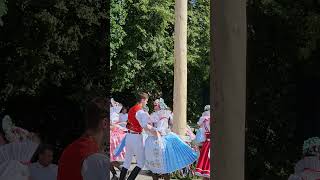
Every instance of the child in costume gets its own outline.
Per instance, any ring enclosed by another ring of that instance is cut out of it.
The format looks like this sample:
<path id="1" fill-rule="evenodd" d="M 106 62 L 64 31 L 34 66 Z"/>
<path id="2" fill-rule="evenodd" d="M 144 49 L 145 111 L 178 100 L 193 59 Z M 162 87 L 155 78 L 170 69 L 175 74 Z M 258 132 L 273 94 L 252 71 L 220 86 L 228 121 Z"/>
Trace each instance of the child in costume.
<path id="1" fill-rule="evenodd" d="M 122 107 L 122 108 L 119 115 L 119 122 L 122 124 L 119 124 L 123 127 L 127 127 L 126 126 L 128 120 L 128 116 L 127 109 L 126 107 Z"/>

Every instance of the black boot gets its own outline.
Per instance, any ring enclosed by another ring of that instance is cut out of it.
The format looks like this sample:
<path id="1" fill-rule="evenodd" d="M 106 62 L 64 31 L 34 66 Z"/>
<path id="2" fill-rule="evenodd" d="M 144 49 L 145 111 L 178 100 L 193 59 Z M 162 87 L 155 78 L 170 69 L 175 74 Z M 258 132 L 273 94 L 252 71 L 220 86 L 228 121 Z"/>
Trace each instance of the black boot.
<path id="1" fill-rule="evenodd" d="M 141 167 L 140 169 L 137 165 L 132 171 L 129 176 L 127 180 L 134 180 L 138 175 L 141 169 Z"/>
<path id="2" fill-rule="evenodd" d="M 170 174 L 165 174 L 163 175 L 164 179 L 165 180 L 170 180 Z"/>
<path id="3" fill-rule="evenodd" d="M 123 167 L 122 168 L 120 175 L 119 180 L 125 180 L 127 173 L 128 169 L 127 169 Z"/>
<path id="4" fill-rule="evenodd" d="M 158 174 L 154 174 L 153 172 L 152 176 L 153 180 L 159 180 L 159 175 Z"/>
<path id="5" fill-rule="evenodd" d="M 117 175 L 117 173 L 113 165 L 112 167 L 111 165 L 110 170 L 113 175 Z"/>

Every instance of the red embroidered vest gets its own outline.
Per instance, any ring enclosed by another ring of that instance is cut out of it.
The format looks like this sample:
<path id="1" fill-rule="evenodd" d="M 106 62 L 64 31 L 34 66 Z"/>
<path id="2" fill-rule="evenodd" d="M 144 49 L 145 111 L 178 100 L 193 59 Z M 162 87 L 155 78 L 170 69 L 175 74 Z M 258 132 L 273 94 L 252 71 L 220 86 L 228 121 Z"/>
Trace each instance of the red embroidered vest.
<path id="1" fill-rule="evenodd" d="M 64 150 L 62 155 L 59 161 L 58 172 L 57 180 L 83 180 L 81 173 L 82 165 L 83 161 L 89 156 L 100 151 L 99 150 L 97 143 L 93 140 L 95 139 L 88 137 L 81 137 L 75 141 L 71 144 Z"/>
<path id="2" fill-rule="evenodd" d="M 142 127 L 141 127 L 139 122 L 136 118 L 135 116 L 138 111 L 142 109 L 142 108 L 141 104 L 138 104 L 136 105 L 131 108 L 130 109 L 128 113 L 128 116 L 127 129 L 135 132 L 141 133 L 142 131 Z"/>

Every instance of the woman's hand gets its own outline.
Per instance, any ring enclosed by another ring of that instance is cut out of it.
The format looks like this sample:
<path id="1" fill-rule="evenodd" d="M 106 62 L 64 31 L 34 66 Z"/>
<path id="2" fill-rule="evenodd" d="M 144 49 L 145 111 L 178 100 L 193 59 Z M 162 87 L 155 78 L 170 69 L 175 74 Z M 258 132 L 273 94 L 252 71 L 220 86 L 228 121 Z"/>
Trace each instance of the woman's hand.
<path id="1" fill-rule="evenodd" d="M 152 126 L 148 124 L 147 123 L 147 128 L 146 129 L 153 135 L 157 136 L 157 131 L 152 127 L 154 126 Z"/>

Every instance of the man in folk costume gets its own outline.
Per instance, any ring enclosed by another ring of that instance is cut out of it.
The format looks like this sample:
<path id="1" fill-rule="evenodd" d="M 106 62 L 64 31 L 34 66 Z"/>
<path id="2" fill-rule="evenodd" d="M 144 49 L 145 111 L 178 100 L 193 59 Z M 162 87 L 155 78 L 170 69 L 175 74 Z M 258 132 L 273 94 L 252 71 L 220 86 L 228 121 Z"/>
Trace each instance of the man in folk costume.
<path id="1" fill-rule="evenodd" d="M 131 164 L 133 156 L 136 156 L 137 162 L 137 166 L 133 170 L 129 176 L 127 180 L 132 180 L 136 178 L 139 173 L 144 166 L 145 162 L 144 149 L 142 131 L 144 129 L 148 131 L 152 131 L 152 126 L 148 125 L 148 122 L 150 118 L 149 114 L 143 109 L 147 105 L 148 99 L 148 94 L 144 93 L 140 93 L 138 99 L 137 104 L 131 108 L 128 113 L 128 118 L 127 127 L 128 131 L 127 136 L 125 140 L 125 145 L 126 149 L 125 160 L 121 172 L 119 180 L 124 180 L 126 176 L 128 170 Z"/>
<path id="2" fill-rule="evenodd" d="M 295 170 L 294 174 L 290 175 L 289 179 L 287 180 L 319 180 L 320 178 L 320 138 L 316 137 L 315 137 L 307 139 L 304 143 L 303 148 L 303 159 L 300 160 L 295 166 Z"/>
<path id="3" fill-rule="evenodd" d="M 209 157 L 210 147 L 210 105 L 206 105 L 204 109 L 205 111 L 200 118 L 198 122 L 198 124 L 204 131 L 205 140 L 200 151 L 200 155 L 196 168 L 196 175 L 203 177 L 205 179 L 210 179 L 210 161 Z"/>
<path id="4" fill-rule="evenodd" d="M 104 147 L 104 143 L 109 140 L 108 135 L 109 133 L 107 128 L 110 126 L 109 121 L 109 100 L 104 98 L 95 98 L 87 105 L 85 113 L 86 130 L 82 137 L 76 140 L 66 148 L 63 152 L 61 157 L 59 161 L 58 171 L 58 175 L 57 180 L 104 180 L 110 177 L 108 170 L 110 163 L 109 159 L 103 152 Z"/>

